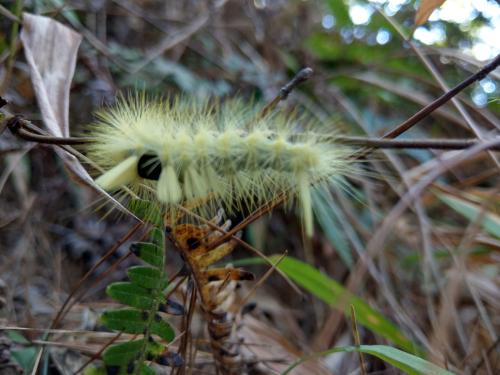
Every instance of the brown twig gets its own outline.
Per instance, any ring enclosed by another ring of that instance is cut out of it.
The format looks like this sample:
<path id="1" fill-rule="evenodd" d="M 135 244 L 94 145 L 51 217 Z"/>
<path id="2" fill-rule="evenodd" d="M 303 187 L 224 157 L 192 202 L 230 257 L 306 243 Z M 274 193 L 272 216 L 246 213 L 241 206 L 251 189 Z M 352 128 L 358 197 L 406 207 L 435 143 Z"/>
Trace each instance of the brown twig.
<path id="1" fill-rule="evenodd" d="M 475 138 L 471 139 L 407 139 L 401 140 L 373 138 L 359 137 L 349 137 L 342 136 L 334 138 L 337 142 L 348 145 L 361 146 L 373 148 L 394 149 L 432 149 L 455 150 L 468 148 L 478 144 L 483 143 Z M 492 145 L 490 149 L 493 150 L 500 150 L 498 146 Z"/>
<path id="2" fill-rule="evenodd" d="M 385 134 L 382 138 L 395 138 L 408 130 L 435 110 L 447 102 L 473 83 L 484 78 L 489 73 L 495 69 L 500 65 L 500 53 L 491 62 L 486 65 L 479 71 L 463 81 L 423 108 L 392 130 Z"/>
<path id="3" fill-rule="evenodd" d="M 488 142 L 482 143 L 463 151 L 452 159 L 444 162 L 411 187 L 393 208 L 385 217 L 382 223 L 366 246 L 366 256 L 359 259 L 358 264 L 353 272 L 350 274 L 348 282 L 348 290 L 355 294 L 364 280 L 364 276 L 368 267 L 368 259 L 374 259 L 384 248 L 384 242 L 394 228 L 394 224 L 416 197 L 420 196 L 424 190 L 436 180 L 440 175 L 481 152 L 483 152 L 493 145 L 500 146 L 500 139 L 496 139 Z"/>
<path id="4" fill-rule="evenodd" d="M 84 369 L 90 364 L 97 359 L 100 358 L 105 349 L 107 348 L 120 338 L 122 334 L 122 332 L 120 332 L 117 334 L 109 340 L 108 341 L 98 352 L 93 355 L 73 373 L 73 375 L 77 375 L 79 373 Z"/>
<path id="5" fill-rule="evenodd" d="M 352 329 L 354 338 L 355 346 L 359 348 L 360 344 L 361 346 L 359 331 L 358 329 L 356 317 L 354 305 L 351 304 L 350 307 L 351 317 Z M 364 359 L 362 351 L 358 351 L 358 356 L 360 364 L 361 373 L 362 375 L 366 375 L 366 368 Z"/>
<path id="6" fill-rule="evenodd" d="M 64 316 L 67 311 L 67 307 L 72 299 L 85 282 L 100 265 L 104 262 L 124 243 L 138 231 L 141 227 L 143 223 L 138 223 L 126 233 L 124 237 L 119 240 L 105 255 L 101 257 L 99 261 L 95 264 L 92 267 L 79 281 L 77 284 L 72 290 L 66 299 L 56 315 L 50 327 L 52 329 L 56 328 L 60 321 Z"/>
<path id="7" fill-rule="evenodd" d="M 25 140 L 39 143 L 59 145 L 77 145 L 91 142 L 93 139 L 80 137 L 58 137 L 48 136 L 40 134 L 32 124 L 21 116 L 17 115 L 6 116 L 4 120 L 6 126 L 11 132 L 13 134 Z"/>
<path id="8" fill-rule="evenodd" d="M 334 139 L 340 143 L 348 145 L 374 148 L 395 149 L 433 149 L 454 150 L 467 148 L 480 143 L 476 138 L 466 139 L 426 139 L 404 140 L 393 140 L 387 139 L 346 136 L 339 136 Z M 63 145 L 79 145 L 89 143 L 95 140 L 91 138 L 81 137 L 55 137 L 39 134 L 33 124 L 19 116 L 12 116 L 5 119 L 5 126 L 15 135 L 25 140 L 44 144 Z M 495 147 L 491 149 L 500 151 L 499 147 Z"/>
<path id="9" fill-rule="evenodd" d="M 272 274 L 277 268 L 283 259 L 288 255 L 288 251 L 286 249 L 284 252 L 276 261 L 265 273 L 252 287 L 242 300 L 238 302 L 238 303 L 234 309 L 234 311 L 239 311 L 243 306 L 247 304 L 248 300 L 252 297 L 255 292 Z"/>
<path id="10" fill-rule="evenodd" d="M 64 145 L 78 145 L 88 143 L 93 141 L 89 138 L 71 137 L 53 137 L 34 134 L 27 131 L 25 129 L 19 128 L 15 134 L 24 140 L 41 143 L 59 145 L 57 144 Z"/>
<path id="11" fill-rule="evenodd" d="M 500 53 L 491 62 L 486 65 L 479 71 L 466 79 L 420 110 L 419 111 L 392 130 L 383 135 L 381 139 L 392 139 L 397 137 L 410 129 L 419 122 L 440 107 L 453 98 L 467 87 L 473 83 L 484 78 L 489 73 L 495 69 L 500 65 Z M 364 157 L 374 150 L 377 146 L 370 146 L 369 148 L 359 151 L 356 156 L 356 159 L 360 159 Z"/>
<path id="12" fill-rule="evenodd" d="M 258 218 L 265 214 L 267 211 L 263 210 L 263 208 L 268 207 L 268 202 L 258 209 L 251 215 L 231 230 L 227 231 L 193 212 L 182 206 L 179 206 L 179 210 L 201 221 L 215 231 L 222 233 L 222 235 L 207 245 L 207 249 L 213 249 L 230 238 L 232 239 L 245 248 L 253 252 L 265 260 L 266 262 L 272 266 L 274 264 L 269 257 L 268 257 L 259 250 L 244 241 L 236 235 L 236 233 Z M 278 272 L 297 294 L 302 295 L 303 294 L 300 290 L 288 277 L 285 273 L 278 268 L 275 270 Z M 272 207 L 275 207 L 280 204 L 285 200 L 286 195 L 282 195 L 280 199 L 276 201 Z M 220 238 L 226 238 L 221 243 Z M 256 212 L 258 216 L 254 215 Z"/>
<path id="13" fill-rule="evenodd" d="M 313 70 L 309 67 L 307 67 L 302 69 L 286 84 L 280 89 L 278 94 L 263 108 L 258 118 L 262 118 L 269 114 L 276 106 L 281 100 L 286 100 L 290 93 L 299 85 L 309 79 L 313 75 Z"/>
<path id="14" fill-rule="evenodd" d="M 454 150 L 467 148 L 480 143 L 476 138 L 470 139 L 426 139 L 404 140 L 393 140 L 381 138 L 353 137 L 354 136 L 337 136 L 334 140 L 342 144 L 372 148 L 397 149 L 433 149 Z M 7 128 L 15 135 L 25 140 L 44 144 L 63 145 L 77 145 L 89 143 L 95 140 L 91 138 L 81 137 L 56 137 L 44 135 L 30 121 L 26 120 L 20 116 L 15 115 L 13 116 L 6 116 L 0 127 L 0 129 Z M 291 90 L 306 79 L 307 74 L 311 74 L 312 70 L 309 68 L 305 68 L 280 90 L 280 94 L 267 105 L 262 112 L 261 116 L 265 116 L 276 104 L 272 105 L 273 101 L 277 98 L 285 98 L 290 94 Z M 7 103 L 4 99 L 0 97 L 0 108 Z M 494 146 L 491 150 L 500 150 L 498 147 Z"/>

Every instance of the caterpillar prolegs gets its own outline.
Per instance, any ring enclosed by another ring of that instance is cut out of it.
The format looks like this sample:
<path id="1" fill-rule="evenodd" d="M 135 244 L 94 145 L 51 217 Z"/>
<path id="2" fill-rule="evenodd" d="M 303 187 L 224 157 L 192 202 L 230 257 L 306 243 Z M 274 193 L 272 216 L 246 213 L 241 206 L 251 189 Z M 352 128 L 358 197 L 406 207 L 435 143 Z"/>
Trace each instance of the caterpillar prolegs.
<path id="1" fill-rule="evenodd" d="M 211 349 L 218 373 L 222 375 L 234 375 L 243 373 L 238 341 L 235 336 L 234 317 L 229 310 L 234 301 L 234 291 L 237 281 L 254 279 L 253 274 L 241 269 L 228 267 L 224 268 L 208 268 L 213 264 L 232 252 L 236 244 L 234 238 L 211 249 L 210 244 L 220 235 L 208 226 L 198 226 L 191 224 L 179 224 L 172 228 L 170 236 L 176 246 L 179 250 L 190 272 L 200 296 L 201 307 L 206 319 Z M 231 225 L 230 221 L 226 221 L 220 228 L 227 230 Z"/>

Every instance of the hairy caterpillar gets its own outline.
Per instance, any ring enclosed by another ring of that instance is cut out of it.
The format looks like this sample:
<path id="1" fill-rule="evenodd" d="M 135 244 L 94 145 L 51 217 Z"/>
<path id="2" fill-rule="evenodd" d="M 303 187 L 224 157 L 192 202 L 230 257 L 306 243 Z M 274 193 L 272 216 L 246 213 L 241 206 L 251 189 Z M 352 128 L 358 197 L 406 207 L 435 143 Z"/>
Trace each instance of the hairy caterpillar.
<path id="1" fill-rule="evenodd" d="M 303 117 L 274 113 L 256 117 L 256 111 L 244 106 L 242 102 L 234 99 L 221 103 L 211 104 L 181 97 L 149 100 L 142 93 L 127 99 L 120 99 L 115 107 L 98 112 L 98 121 L 91 126 L 91 134 L 95 140 L 89 147 L 89 156 L 98 164 L 108 170 L 95 181 L 103 188 L 112 191 L 127 186 L 132 192 L 163 203 L 167 210 L 174 210 L 177 204 L 187 201 L 202 200 L 201 206 L 211 217 L 218 206 L 230 211 L 245 206 L 253 209 L 285 192 L 291 199 L 296 198 L 299 204 L 305 233 L 309 236 L 313 233 L 313 220 L 311 198 L 311 187 L 326 186 L 331 182 L 341 182 L 345 176 L 353 173 L 353 167 L 349 157 L 352 153 L 350 149 L 332 142 L 332 132 L 322 132 Z"/>

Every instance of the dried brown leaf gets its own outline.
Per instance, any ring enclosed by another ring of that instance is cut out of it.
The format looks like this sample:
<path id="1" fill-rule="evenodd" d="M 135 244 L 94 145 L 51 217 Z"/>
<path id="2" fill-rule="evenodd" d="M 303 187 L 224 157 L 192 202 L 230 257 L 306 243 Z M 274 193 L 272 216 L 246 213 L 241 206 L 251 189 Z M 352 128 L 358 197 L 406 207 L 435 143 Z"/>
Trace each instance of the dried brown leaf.
<path id="1" fill-rule="evenodd" d="M 421 4 L 415 16 L 415 26 L 419 26 L 425 23 L 428 19 L 434 10 L 436 9 L 443 4 L 446 0 L 422 0 Z"/>
<path id="2" fill-rule="evenodd" d="M 21 34 L 21 39 L 27 61 L 30 67 L 31 79 L 44 124 L 52 135 L 59 137 L 69 137 L 69 96 L 70 88 L 75 69 L 78 49 L 82 39 L 81 35 L 62 24 L 47 17 L 23 13 L 23 28 Z M 101 194 L 105 195 L 115 206 L 133 216 L 117 201 L 95 184 L 93 180 L 77 158 L 57 146 L 55 149 L 77 182 L 85 184 Z"/>
<path id="3" fill-rule="evenodd" d="M 56 136 L 69 136 L 69 123 L 68 119 L 69 103 L 69 91 L 76 64 L 77 52 L 82 39 L 81 35 L 60 23 L 47 17 L 23 13 L 23 27 L 21 35 L 25 55 L 31 70 L 31 79 L 44 122 L 50 132 Z"/>

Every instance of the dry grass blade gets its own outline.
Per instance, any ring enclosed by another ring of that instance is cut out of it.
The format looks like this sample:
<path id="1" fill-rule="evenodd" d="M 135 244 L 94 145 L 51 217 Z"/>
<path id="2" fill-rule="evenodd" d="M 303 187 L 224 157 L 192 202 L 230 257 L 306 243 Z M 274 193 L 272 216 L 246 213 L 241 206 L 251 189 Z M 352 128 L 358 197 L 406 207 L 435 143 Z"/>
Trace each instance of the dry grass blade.
<path id="1" fill-rule="evenodd" d="M 377 231 L 367 244 L 367 254 L 372 258 L 383 250 L 385 241 L 391 232 L 395 222 L 418 195 L 419 197 L 427 186 L 428 186 L 444 172 L 456 166 L 481 152 L 485 151 L 491 146 L 500 144 L 500 140 L 492 140 L 458 153 L 455 157 L 430 172 L 408 190 L 408 191 L 400 200 L 386 217 Z M 367 264 L 365 259 L 361 258 L 358 267 L 350 276 L 348 285 L 350 291 L 357 291 L 365 278 Z"/>

